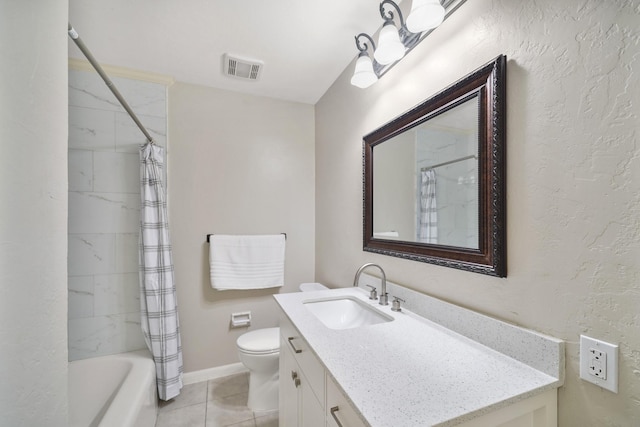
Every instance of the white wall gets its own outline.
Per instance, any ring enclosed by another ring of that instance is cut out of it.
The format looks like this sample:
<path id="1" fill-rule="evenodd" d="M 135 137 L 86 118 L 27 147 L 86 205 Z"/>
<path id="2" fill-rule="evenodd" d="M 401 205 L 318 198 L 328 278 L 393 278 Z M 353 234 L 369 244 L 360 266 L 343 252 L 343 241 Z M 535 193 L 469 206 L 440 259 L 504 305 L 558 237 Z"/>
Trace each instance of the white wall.
<path id="1" fill-rule="evenodd" d="M 70 69 L 69 76 L 69 256 L 68 262 L 69 286 L 69 360 L 75 360 L 147 348 L 141 330 L 138 267 L 138 238 L 140 206 L 140 172 L 139 147 L 147 140 L 94 69 L 84 70 Z M 166 147 L 167 108 L 166 101 L 167 88 L 163 83 L 114 76 L 107 67 L 110 78 L 159 146 Z"/>
<path id="2" fill-rule="evenodd" d="M 314 202 L 315 198 L 314 135 L 314 106 L 281 101 L 177 82 L 169 91 L 169 135 L 171 151 L 168 157 L 169 192 L 169 211 L 185 373 L 238 362 L 235 340 L 247 328 L 229 329 L 231 312 L 251 310 L 253 317 L 251 329 L 278 325 L 277 310 L 272 293 L 296 291 L 299 283 L 314 281 Z M 215 291 L 210 287 L 206 234 L 287 234 L 285 284 L 284 288 L 250 291 Z"/>
<path id="3" fill-rule="evenodd" d="M 640 244 L 640 158 L 637 143 L 640 80 L 637 73 L 640 2 L 583 1 L 579 0 L 553 1 L 470 0 L 397 66 L 370 88 L 362 91 L 348 84 L 352 68 L 348 68 L 316 106 L 316 280 L 335 286 L 350 286 L 357 267 L 368 260 L 382 265 L 391 281 L 551 335 L 567 341 L 566 383 L 559 392 L 559 426 L 599 426 L 634 425 L 640 418 L 640 316 Z M 362 252 L 362 136 L 501 54 L 508 55 L 507 184 L 508 226 L 508 278 L 502 279 Z M 578 378 L 578 342 L 581 332 L 620 345 L 620 394 L 612 394 Z"/>
<path id="4" fill-rule="evenodd" d="M 68 5 L 66 1 L 52 0 L 29 2 L 2 0 L 0 4 L 0 113 L 0 336 L 2 344 L 0 354 L 0 424 L 10 426 L 67 426 L 67 292 L 66 288 L 67 224 L 67 39 L 66 30 Z"/>

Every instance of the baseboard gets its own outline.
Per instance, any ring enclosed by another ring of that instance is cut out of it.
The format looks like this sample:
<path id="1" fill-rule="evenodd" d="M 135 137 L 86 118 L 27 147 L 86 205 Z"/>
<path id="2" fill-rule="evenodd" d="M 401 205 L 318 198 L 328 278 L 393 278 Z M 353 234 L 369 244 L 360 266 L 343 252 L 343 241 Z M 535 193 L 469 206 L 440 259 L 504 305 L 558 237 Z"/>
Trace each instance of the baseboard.
<path id="1" fill-rule="evenodd" d="M 249 372 L 241 362 L 231 364 L 185 373 L 183 375 L 183 384 L 186 385 L 214 379 L 240 373 Z"/>

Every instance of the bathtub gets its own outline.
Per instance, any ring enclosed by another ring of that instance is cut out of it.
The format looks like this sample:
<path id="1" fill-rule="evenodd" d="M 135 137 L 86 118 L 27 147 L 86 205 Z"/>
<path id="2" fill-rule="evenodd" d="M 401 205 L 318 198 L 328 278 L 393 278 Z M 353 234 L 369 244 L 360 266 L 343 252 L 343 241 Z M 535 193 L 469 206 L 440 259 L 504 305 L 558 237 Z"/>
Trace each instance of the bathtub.
<path id="1" fill-rule="evenodd" d="M 154 427 L 157 414 L 157 395 L 155 377 L 155 367 L 149 352 L 145 350 L 69 362 L 69 427 Z"/>

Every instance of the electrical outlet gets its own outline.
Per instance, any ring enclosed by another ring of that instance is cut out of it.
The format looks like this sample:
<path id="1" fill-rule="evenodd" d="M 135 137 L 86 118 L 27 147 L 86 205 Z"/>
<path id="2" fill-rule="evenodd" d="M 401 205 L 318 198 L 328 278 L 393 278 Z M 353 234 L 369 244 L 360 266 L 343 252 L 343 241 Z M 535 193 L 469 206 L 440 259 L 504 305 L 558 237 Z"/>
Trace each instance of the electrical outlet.
<path id="1" fill-rule="evenodd" d="M 588 364 L 587 366 L 589 374 L 606 381 L 607 375 L 607 353 L 591 347 L 588 351 L 589 352 L 588 359 Z"/>
<path id="2" fill-rule="evenodd" d="M 595 384 L 614 393 L 618 393 L 618 345 L 608 343 L 582 335 L 580 337 L 580 376 L 582 379 Z"/>

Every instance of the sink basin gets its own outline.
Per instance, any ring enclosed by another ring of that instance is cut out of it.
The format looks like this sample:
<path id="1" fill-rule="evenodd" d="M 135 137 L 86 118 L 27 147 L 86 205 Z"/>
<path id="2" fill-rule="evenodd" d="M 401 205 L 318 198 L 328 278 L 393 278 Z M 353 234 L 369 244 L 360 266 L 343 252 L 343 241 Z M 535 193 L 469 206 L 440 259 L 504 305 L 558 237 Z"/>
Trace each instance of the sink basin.
<path id="1" fill-rule="evenodd" d="M 337 298 L 304 301 L 303 303 L 308 310 L 314 315 L 326 326 L 331 329 L 346 329 L 392 321 L 394 319 L 354 297 L 341 297 Z"/>

